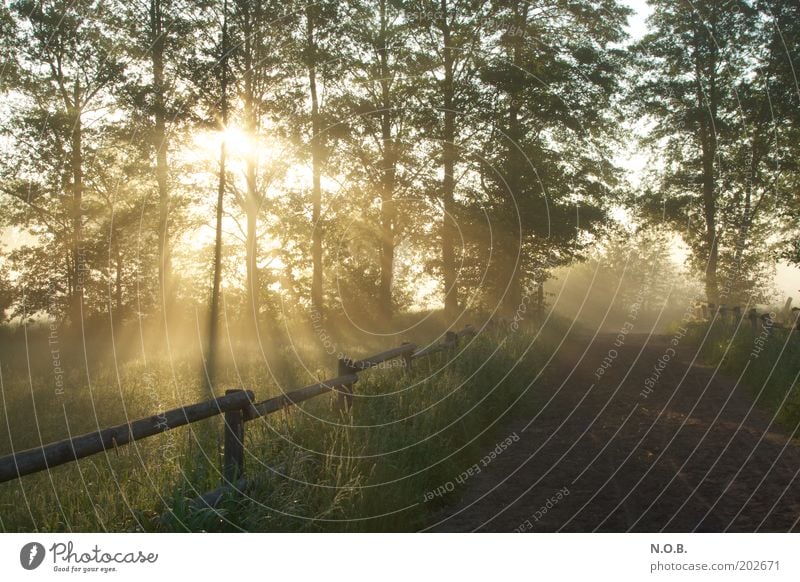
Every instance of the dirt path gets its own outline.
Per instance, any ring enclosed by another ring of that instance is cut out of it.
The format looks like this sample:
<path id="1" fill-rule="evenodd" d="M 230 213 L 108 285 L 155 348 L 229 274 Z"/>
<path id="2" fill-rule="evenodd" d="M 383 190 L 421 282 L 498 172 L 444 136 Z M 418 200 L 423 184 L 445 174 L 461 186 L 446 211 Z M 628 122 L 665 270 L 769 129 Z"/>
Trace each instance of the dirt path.
<path id="1" fill-rule="evenodd" d="M 507 432 L 516 432 L 521 438 L 466 483 L 462 499 L 439 514 L 432 531 L 740 531 L 787 531 L 800 529 L 800 443 L 779 432 L 764 412 L 753 408 L 747 388 L 705 366 L 691 364 L 694 352 L 678 346 L 673 355 L 670 336 L 628 336 L 622 346 L 615 346 L 613 334 L 594 337 L 574 337 L 565 343 L 544 380 L 534 387 L 547 403 L 535 417 L 514 418 Z M 646 390 L 646 380 L 659 375 L 649 395 Z M 605 360 L 610 363 L 599 378 L 594 374 Z"/>

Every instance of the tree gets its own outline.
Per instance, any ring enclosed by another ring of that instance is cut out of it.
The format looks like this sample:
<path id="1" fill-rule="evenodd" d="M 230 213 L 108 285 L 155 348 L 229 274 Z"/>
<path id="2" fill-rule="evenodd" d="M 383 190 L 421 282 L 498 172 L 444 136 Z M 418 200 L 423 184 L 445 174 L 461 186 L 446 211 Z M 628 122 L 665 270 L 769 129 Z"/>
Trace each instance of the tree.
<path id="1" fill-rule="evenodd" d="M 165 54 L 172 39 L 170 33 L 174 33 L 165 18 L 165 13 L 170 7 L 165 7 L 165 0 L 150 0 L 148 26 L 146 33 L 152 70 L 152 111 L 153 121 L 152 140 L 156 159 L 155 176 L 158 190 L 159 210 L 158 233 L 158 260 L 159 284 L 161 289 L 163 314 L 165 318 L 171 303 L 171 268 L 168 220 L 169 216 L 169 191 L 168 180 L 169 172 L 167 156 L 169 146 L 167 136 L 167 106 L 166 102 L 167 84 L 165 77 Z"/>
<path id="2" fill-rule="evenodd" d="M 325 155 L 327 131 L 320 95 L 320 85 L 329 80 L 333 70 L 330 55 L 331 46 L 335 39 L 335 23 L 341 15 L 338 3 L 326 0 L 319 2 L 308 2 L 302 12 L 302 30 L 300 34 L 300 58 L 305 68 L 308 82 L 310 137 L 309 141 L 312 172 L 311 199 L 312 203 L 312 242 L 311 246 L 312 264 L 311 305 L 316 312 L 324 311 L 323 282 L 323 243 L 324 231 L 322 221 L 322 187 L 321 180 Z"/>
<path id="3" fill-rule="evenodd" d="M 16 25 L 11 12 L 5 3 L 0 8 L 0 52 L 3 56 L 0 59 L 0 91 L 4 91 L 6 87 L 13 86 L 16 81 L 17 67 L 14 42 L 16 34 Z"/>
<path id="4" fill-rule="evenodd" d="M 234 0 L 231 17 L 231 35 L 235 41 L 231 50 L 232 72 L 239 85 L 238 90 L 242 107 L 243 131 L 252 144 L 247 150 L 245 164 L 245 191 L 242 196 L 235 190 L 238 202 L 246 216 L 246 303 L 251 329 L 257 333 L 261 309 L 261 291 L 258 262 L 259 255 L 258 234 L 259 215 L 264 211 L 266 200 L 266 190 L 271 182 L 278 178 L 283 166 L 275 160 L 268 160 L 272 167 L 260 168 L 261 159 L 259 143 L 263 137 L 264 123 L 279 115 L 278 100 L 288 73 L 285 63 L 288 59 L 288 46 L 281 31 L 292 24 L 291 17 L 286 11 L 286 4 L 281 2 L 252 3 L 246 0 Z"/>
<path id="5" fill-rule="evenodd" d="M 113 38 L 113 22 L 110 3 L 85 0 L 66 2 L 57 0 L 38 2 L 21 0 L 11 5 L 16 14 L 27 26 L 20 28 L 19 53 L 24 65 L 19 87 L 27 98 L 27 114 L 18 118 L 22 125 L 18 130 L 30 139 L 29 147 L 42 147 L 45 156 L 33 156 L 46 166 L 51 166 L 54 176 L 36 175 L 36 169 L 27 163 L 29 172 L 18 171 L 12 191 L 6 191 L 40 216 L 48 216 L 53 230 L 58 231 L 61 242 L 69 247 L 67 285 L 70 320 L 75 326 L 80 321 L 85 282 L 90 267 L 86 264 L 83 234 L 85 207 L 85 151 L 90 132 L 84 125 L 85 118 L 91 110 L 111 101 L 108 90 L 122 79 L 123 64 Z M 46 196 L 60 200 L 61 211 L 40 205 Z M 46 155 L 55 155 L 59 159 L 47 160 Z"/>
<path id="6" fill-rule="evenodd" d="M 456 169 L 461 157 L 459 142 L 466 116 L 474 102 L 477 67 L 476 58 L 480 51 L 482 30 L 488 20 L 489 4 L 478 0 L 425 0 L 410 3 L 406 13 L 409 21 L 419 35 L 417 41 L 421 59 L 429 71 L 431 87 L 431 97 L 440 115 L 434 134 L 440 145 L 441 181 L 438 190 L 438 198 L 441 202 L 442 218 L 440 234 L 441 252 L 441 271 L 444 290 L 444 309 L 451 315 L 458 311 L 459 304 L 455 249 L 455 243 L 458 211 L 456 207 L 455 194 L 457 184 Z"/>
<path id="7" fill-rule="evenodd" d="M 745 1 L 705 0 L 693 3 L 670 1 L 656 4 L 650 22 L 651 31 L 635 49 L 639 59 L 635 92 L 641 111 L 656 123 L 647 140 L 660 150 L 664 165 L 660 187 L 648 195 L 654 212 L 663 211 L 666 218 L 684 237 L 704 274 L 706 295 L 709 302 L 718 304 L 729 292 L 720 289 L 719 268 L 722 247 L 736 247 L 736 238 L 724 224 L 732 222 L 723 213 L 736 206 L 730 200 L 737 195 L 736 177 L 727 173 L 728 167 L 742 167 L 734 162 L 737 143 L 744 135 L 738 108 L 736 86 L 745 81 L 748 69 L 746 62 L 748 54 L 752 55 L 755 30 L 752 7 Z M 747 216 L 743 224 L 753 219 Z"/>
<path id="8" fill-rule="evenodd" d="M 216 59 L 214 74 L 217 84 L 219 99 L 218 103 L 220 132 L 223 137 L 220 141 L 217 197 L 215 209 L 215 234 L 212 285 L 210 301 L 206 373 L 208 391 L 213 391 L 216 378 L 216 365 L 218 341 L 219 310 L 222 273 L 222 226 L 227 178 L 226 164 L 227 158 L 227 145 L 225 135 L 229 119 L 229 54 L 230 50 L 228 32 L 228 0 L 223 1 L 221 20 L 220 41 L 214 52 Z"/>
<path id="9" fill-rule="evenodd" d="M 377 307 L 379 316 L 386 321 L 391 319 L 395 307 L 394 282 L 396 248 L 402 234 L 403 221 L 397 206 L 398 193 L 409 190 L 411 177 L 410 166 L 419 161 L 413 159 L 411 142 L 416 131 L 413 105 L 416 95 L 415 83 L 416 73 L 409 44 L 411 31 L 403 19 L 403 3 L 389 0 L 359 2 L 346 34 L 355 46 L 354 54 L 348 58 L 348 89 L 342 88 L 343 102 L 340 106 L 349 126 L 347 157 L 359 161 L 357 168 L 350 171 L 348 178 L 357 182 L 360 189 L 369 193 L 358 202 L 368 209 L 373 200 L 371 193 L 378 192 L 379 212 L 375 227 L 378 251 Z M 361 215 L 369 214 L 362 209 Z"/>
<path id="10" fill-rule="evenodd" d="M 169 159 L 173 136 L 179 124 L 191 114 L 192 97 L 185 88 L 180 88 L 191 48 L 188 44 L 190 33 L 201 28 L 193 19 L 201 14 L 196 7 L 177 0 L 149 0 L 146 4 L 125 5 L 124 23 L 128 30 L 128 42 L 134 74 L 130 74 L 125 96 L 127 108 L 132 118 L 132 133 L 145 136 L 146 155 L 152 160 L 152 177 L 156 188 L 158 204 L 158 219 L 156 224 L 158 288 L 161 319 L 165 321 L 174 304 L 175 286 L 172 274 L 172 256 L 174 216 L 180 207 L 171 183 L 172 170 Z"/>
<path id="11" fill-rule="evenodd" d="M 551 269 L 578 258 L 587 242 L 600 235 L 603 225 L 608 223 L 607 209 L 619 193 L 618 172 L 611 161 L 620 118 L 616 102 L 621 92 L 620 80 L 625 61 L 622 51 L 613 47 L 623 41 L 625 16 L 630 12 L 615 2 L 554 2 L 496 2 L 486 37 L 493 39 L 486 48 L 480 74 L 488 96 L 481 121 L 488 128 L 480 142 L 481 189 L 495 226 L 496 250 L 490 285 L 495 288 L 495 300 L 504 304 L 506 313 L 514 313 L 521 304 L 523 287 L 541 286 Z"/>
<path id="12" fill-rule="evenodd" d="M 795 1 L 762 0 L 756 3 L 763 23 L 761 32 L 764 51 L 757 79 L 763 122 L 757 135 L 763 136 L 769 141 L 765 157 L 768 174 L 772 179 L 770 185 L 775 197 L 775 204 L 768 220 L 771 234 L 775 235 L 775 226 L 779 226 L 781 237 L 779 257 L 800 267 L 800 228 L 796 219 L 800 212 L 800 197 L 796 194 L 800 188 L 800 88 L 797 76 L 797 69 L 800 62 L 800 3 Z"/>

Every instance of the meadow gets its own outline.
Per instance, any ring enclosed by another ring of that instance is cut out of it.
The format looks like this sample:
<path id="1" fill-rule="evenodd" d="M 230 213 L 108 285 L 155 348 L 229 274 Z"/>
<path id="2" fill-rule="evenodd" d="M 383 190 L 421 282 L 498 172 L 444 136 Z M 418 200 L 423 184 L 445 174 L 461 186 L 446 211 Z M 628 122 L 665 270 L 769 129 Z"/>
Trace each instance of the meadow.
<path id="1" fill-rule="evenodd" d="M 380 367 L 361 374 L 352 413 L 342 413 L 335 405 L 335 396 L 325 396 L 247 424 L 245 447 L 246 472 L 253 482 L 246 495 L 227 494 L 215 508 L 193 504 L 194 498 L 220 485 L 223 425 L 219 416 L 0 486 L 0 531 L 408 531 L 423 528 L 439 510 L 458 499 L 458 489 L 434 496 L 429 493 L 464 472 L 507 436 L 501 428 L 508 416 L 537 407 L 536 383 L 531 384 L 553 349 L 564 323 L 550 323 L 545 330 L 485 331 L 453 351 L 418 360 L 410 371 L 393 366 Z M 26 365 L 23 352 L 3 364 L 0 454 L 32 447 L 208 398 L 202 387 L 197 359 L 187 353 L 173 359 L 100 357 L 98 346 L 86 363 L 88 374 L 79 367 L 64 364 L 63 390 L 59 391 L 52 365 Z M 309 340 L 283 347 L 277 367 L 252 354 L 222 360 L 219 386 L 253 389 L 259 400 L 310 383 L 310 375 L 321 379 L 335 375 L 335 359 L 317 341 Z M 336 345 L 349 345 L 356 356 L 372 353 L 386 340 L 374 337 L 359 343 L 353 337 L 336 337 Z M 47 359 L 45 333 L 24 344 L 17 337 L 3 339 Z M 408 337 L 412 341 L 433 340 L 436 324 L 419 327 Z"/>

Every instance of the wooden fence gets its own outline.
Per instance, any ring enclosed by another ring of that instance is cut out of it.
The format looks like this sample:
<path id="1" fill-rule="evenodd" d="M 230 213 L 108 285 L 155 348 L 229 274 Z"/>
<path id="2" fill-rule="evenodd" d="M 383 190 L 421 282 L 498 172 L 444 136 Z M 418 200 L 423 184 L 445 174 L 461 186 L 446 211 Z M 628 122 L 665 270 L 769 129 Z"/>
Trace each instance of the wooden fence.
<path id="1" fill-rule="evenodd" d="M 279 395 L 256 403 L 253 391 L 239 389 L 227 390 L 225 395 L 202 402 L 185 406 L 141 419 L 12 454 L 0 458 L 0 482 L 9 481 L 122 446 L 189 424 L 224 413 L 224 448 L 221 487 L 198 499 L 213 505 L 227 489 L 242 490 L 246 484 L 244 477 L 244 443 L 246 423 L 329 392 L 336 392 L 339 410 L 349 411 L 352 406 L 354 385 L 357 381 L 359 373 L 393 359 L 402 359 L 405 367 L 410 369 L 413 360 L 456 347 L 460 338 L 474 336 L 474 327 L 468 325 L 459 332 L 448 331 L 442 341 L 419 350 L 415 344 L 405 343 L 399 347 L 359 360 L 339 359 L 337 377 Z"/>
<path id="2" fill-rule="evenodd" d="M 755 308 L 751 308 L 745 313 L 741 307 L 737 305 L 730 307 L 723 305 L 716 305 L 712 303 L 698 303 L 697 308 L 701 318 L 709 321 L 714 320 L 739 324 L 743 316 L 747 318 L 754 333 L 763 329 L 780 328 L 787 329 L 791 331 L 800 331 L 800 309 L 791 306 L 791 298 L 789 298 L 782 309 L 778 309 L 774 312 L 761 313 Z"/>

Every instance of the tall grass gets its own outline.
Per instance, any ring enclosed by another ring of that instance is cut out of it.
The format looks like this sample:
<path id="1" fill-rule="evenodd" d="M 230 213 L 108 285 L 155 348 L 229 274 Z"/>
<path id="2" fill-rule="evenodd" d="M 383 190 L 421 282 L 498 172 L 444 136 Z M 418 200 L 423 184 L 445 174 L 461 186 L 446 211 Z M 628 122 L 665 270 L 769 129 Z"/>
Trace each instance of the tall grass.
<path id="1" fill-rule="evenodd" d="M 560 331 L 552 328 L 537 337 L 524 333 L 483 334 L 454 351 L 416 361 L 411 372 L 394 367 L 361 373 L 351 414 L 342 414 L 335 406 L 335 397 L 322 396 L 297 407 L 246 424 L 245 469 L 253 484 L 246 495 L 229 494 L 214 508 L 193 506 L 190 501 L 220 484 L 223 427 L 221 418 L 210 419 L 109 452 L 0 485 L 0 530 L 11 531 L 408 531 L 423 527 L 437 510 L 458 498 L 458 489 L 428 502 L 425 495 L 473 465 L 503 437 L 504 416 L 537 407 L 540 400 L 529 385 L 549 355 Z M 130 364 L 94 374 L 94 384 L 108 389 L 89 388 L 67 399 L 53 397 L 52 383 L 43 378 L 27 379 L 23 373 L 4 375 L 4 397 L 0 419 L 9 426 L 0 436 L 2 451 L 18 450 L 119 422 L 198 400 L 197 386 L 195 368 L 185 361 L 162 370 Z M 224 369 L 230 385 L 276 386 L 273 377 L 256 361 Z M 308 369 L 289 371 L 296 379 L 295 388 L 308 381 Z M 333 370 L 318 369 L 320 377 Z"/>
<path id="2" fill-rule="evenodd" d="M 707 363 L 717 366 L 724 372 L 737 378 L 742 374 L 742 380 L 760 406 L 775 414 L 777 422 L 786 430 L 793 431 L 800 425 L 800 385 L 797 380 L 800 369 L 800 334 L 777 326 L 760 328 L 754 331 L 746 319 L 739 325 L 729 321 L 717 321 L 712 325 L 708 323 L 694 324 L 689 328 L 688 336 L 699 351 L 700 358 Z"/>

